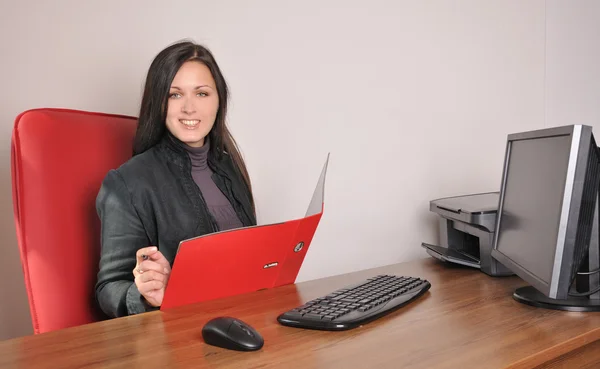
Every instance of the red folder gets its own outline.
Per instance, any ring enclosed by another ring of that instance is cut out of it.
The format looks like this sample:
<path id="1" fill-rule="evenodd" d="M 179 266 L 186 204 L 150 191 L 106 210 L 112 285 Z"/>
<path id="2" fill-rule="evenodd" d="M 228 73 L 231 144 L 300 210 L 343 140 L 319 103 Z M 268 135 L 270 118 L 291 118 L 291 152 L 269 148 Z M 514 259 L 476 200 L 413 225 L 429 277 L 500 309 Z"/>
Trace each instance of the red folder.
<path id="1" fill-rule="evenodd" d="M 171 273 L 161 308 L 163 310 L 178 306 L 294 283 L 323 213 L 324 205 L 324 187 L 329 155 L 328 155 L 306 214 L 303 218 L 279 223 L 247 227 L 213 233 L 182 241 L 173 264 Z"/>

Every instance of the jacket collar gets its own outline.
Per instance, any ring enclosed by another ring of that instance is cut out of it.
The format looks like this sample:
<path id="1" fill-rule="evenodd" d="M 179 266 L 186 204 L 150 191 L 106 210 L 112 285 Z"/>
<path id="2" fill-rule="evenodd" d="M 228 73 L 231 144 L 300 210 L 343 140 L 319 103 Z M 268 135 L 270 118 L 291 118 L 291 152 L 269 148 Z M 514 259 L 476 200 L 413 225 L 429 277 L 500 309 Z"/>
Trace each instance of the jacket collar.
<path id="1" fill-rule="evenodd" d="M 183 145 L 186 145 L 173 135 L 170 131 L 166 130 L 165 133 L 157 145 L 157 147 L 167 160 L 186 170 L 191 170 L 191 161 L 189 157 L 188 152 Z M 229 173 L 225 170 L 223 170 L 224 163 L 228 158 L 227 154 L 218 155 L 221 157 L 216 159 L 215 147 L 211 147 L 208 156 L 208 165 L 213 171 L 230 179 Z"/>
<path id="2" fill-rule="evenodd" d="M 180 167 L 184 167 L 191 166 L 191 162 L 190 164 L 185 149 L 180 145 L 184 144 L 180 141 L 167 130 L 159 142 L 156 146 L 160 153 L 164 158 Z"/>

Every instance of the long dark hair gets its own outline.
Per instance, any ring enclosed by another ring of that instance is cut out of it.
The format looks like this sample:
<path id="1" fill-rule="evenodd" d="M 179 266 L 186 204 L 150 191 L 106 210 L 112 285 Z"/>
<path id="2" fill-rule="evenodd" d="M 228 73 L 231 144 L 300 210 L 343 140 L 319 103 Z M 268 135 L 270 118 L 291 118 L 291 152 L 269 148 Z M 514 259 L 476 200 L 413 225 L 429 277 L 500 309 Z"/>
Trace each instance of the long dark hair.
<path id="1" fill-rule="evenodd" d="M 252 207 L 254 207 L 251 184 L 245 164 L 237 145 L 226 124 L 226 116 L 228 104 L 229 90 L 226 82 L 211 52 L 205 47 L 190 41 L 180 41 L 169 46 L 160 52 L 152 62 L 147 75 L 140 110 L 138 124 L 133 147 L 133 156 L 141 154 L 158 143 L 166 132 L 166 124 L 167 104 L 170 86 L 176 74 L 182 65 L 188 61 L 197 61 L 208 67 L 215 81 L 219 100 L 219 105 L 214 125 L 209 133 L 210 147 L 209 155 L 219 157 L 227 152 L 240 172 L 249 190 Z"/>

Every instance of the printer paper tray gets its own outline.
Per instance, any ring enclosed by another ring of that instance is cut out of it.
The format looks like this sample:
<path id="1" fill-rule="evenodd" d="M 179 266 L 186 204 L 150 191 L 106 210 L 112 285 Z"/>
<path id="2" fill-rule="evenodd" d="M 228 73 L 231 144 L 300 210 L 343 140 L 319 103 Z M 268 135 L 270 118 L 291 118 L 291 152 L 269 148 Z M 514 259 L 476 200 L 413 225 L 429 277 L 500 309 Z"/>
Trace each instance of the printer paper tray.
<path id="1" fill-rule="evenodd" d="M 475 268 L 480 269 L 480 262 L 474 258 L 466 255 L 456 250 L 450 249 L 443 247 L 426 243 L 422 243 L 422 247 L 424 247 L 429 255 L 437 259 L 444 261 L 463 265 Z"/>

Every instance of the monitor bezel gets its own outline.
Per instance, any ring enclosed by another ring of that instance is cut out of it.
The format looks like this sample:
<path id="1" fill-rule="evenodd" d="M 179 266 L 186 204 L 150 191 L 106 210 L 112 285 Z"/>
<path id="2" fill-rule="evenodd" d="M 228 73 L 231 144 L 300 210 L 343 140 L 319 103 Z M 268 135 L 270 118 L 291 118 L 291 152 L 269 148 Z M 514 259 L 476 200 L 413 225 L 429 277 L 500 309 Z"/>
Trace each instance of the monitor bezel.
<path id="1" fill-rule="evenodd" d="M 588 156 L 588 149 L 592 134 L 591 127 L 582 125 L 565 126 L 518 133 L 508 135 L 507 139 L 499 200 L 492 251 L 492 256 L 497 260 L 535 288 L 547 296 L 554 299 L 567 297 L 570 273 L 573 259 L 572 253 L 565 253 L 565 247 L 570 240 L 575 240 L 586 171 Z M 547 138 L 561 136 L 570 136 L 571 140 L 565 182 L 561 204 L 561 209 L 558 227 L 557 241 L 554 252 L 553 267 L 549 284 L 531 273 L 527 269 L 498 250 L 498 240 L 500 236 L 508 170 L 511 158 L 512 143 L 516 141 Z"/>

